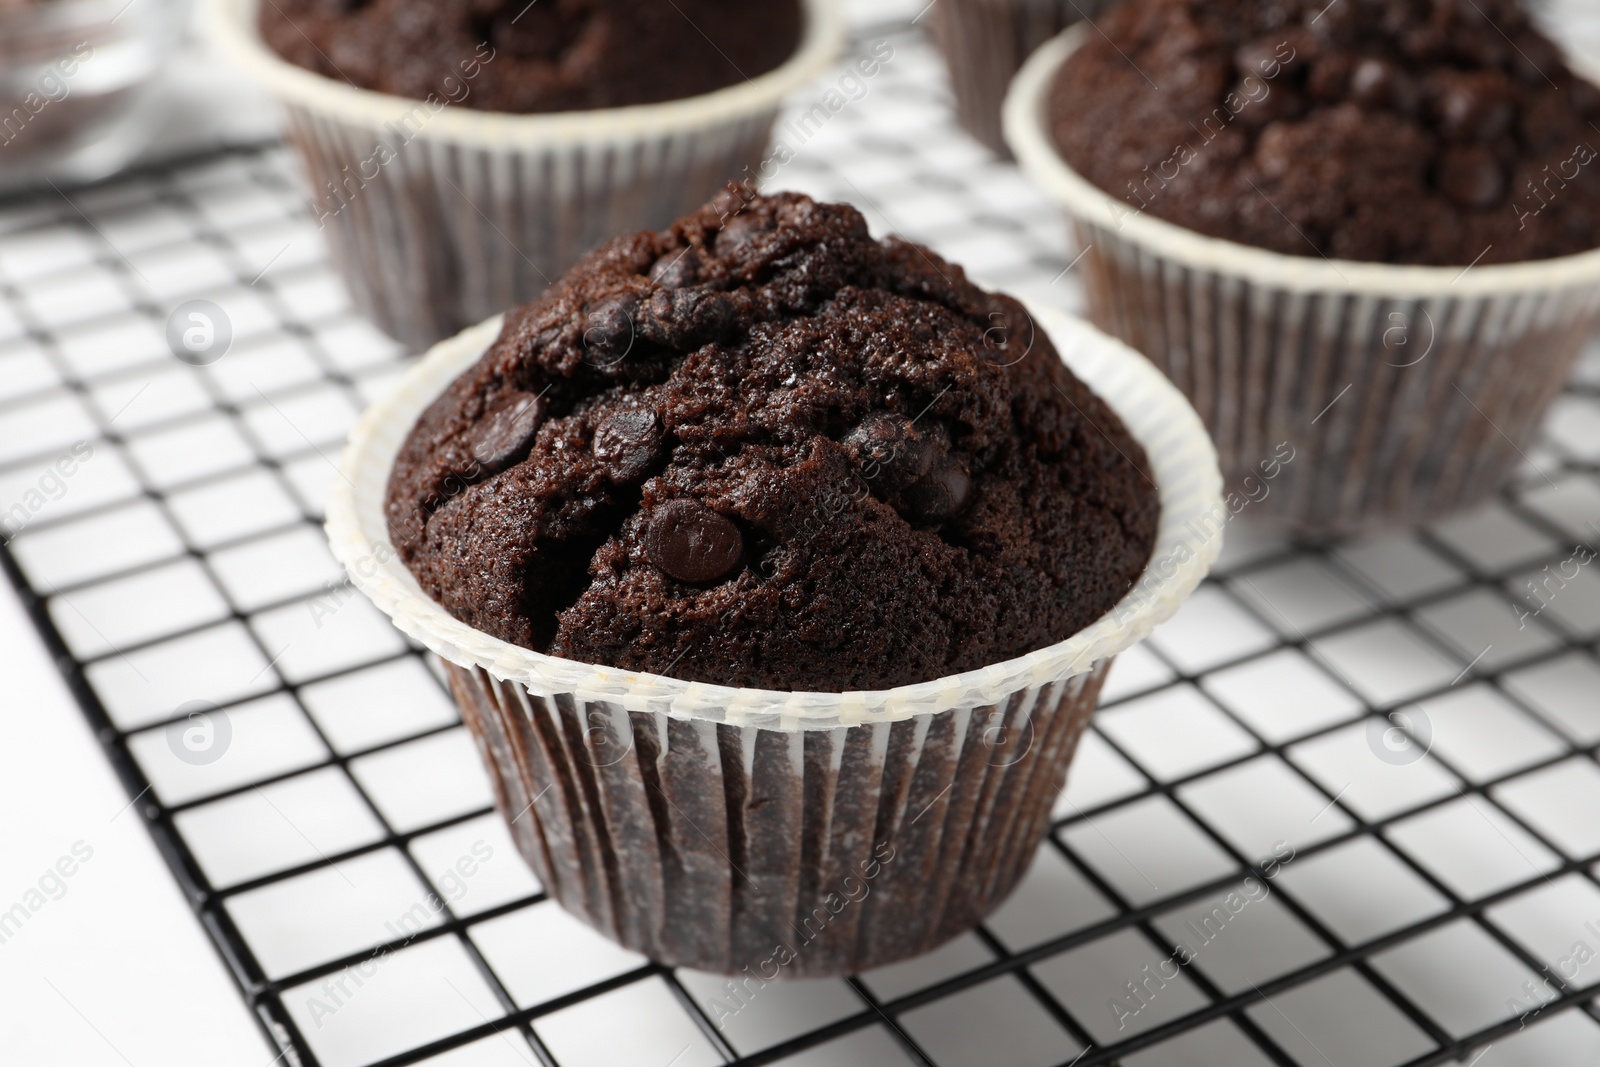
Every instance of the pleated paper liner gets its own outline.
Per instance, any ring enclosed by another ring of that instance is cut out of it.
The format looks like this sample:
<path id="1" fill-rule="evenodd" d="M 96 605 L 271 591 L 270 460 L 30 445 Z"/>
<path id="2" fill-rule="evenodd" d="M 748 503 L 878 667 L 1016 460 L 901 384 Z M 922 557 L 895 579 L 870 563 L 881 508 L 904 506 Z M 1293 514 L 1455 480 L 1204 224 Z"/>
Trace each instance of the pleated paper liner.
<path id="1" fill-rule="evenodd" d="M 1012 156 L 1004 140 L 1001 121 L 1002 103 L 1011 80 L 1028 56 L 1067 27 L 1087 18 L 1094 18 L 1111 6 L 1112 0 L 940 0 L 928 11 L 934 37 L 946 61 L 955 100 L 957 117 L 963 129 L 1004 159 Z"/>
<path id="2" fill-rule="evenodd" d="M 1036 851 L 1078 739 L 1089 720 L 1110 659 L 1087 673 L 1020 692 L 998 705 L 952 709 L 893 722 L 797 731 L 770 730 L 626 710 L 615 703 L 536 694 L 478 668 L 448 667 L 452 687 L 495 783 L 497 802 L 508 815 L 518 848 L 557 902 L 612 939 L 653 959 L 716 973 L 749 974 L 766 979 L 855 973 L 926 951 L 973 927 L 1012 890 Z"/>
<path id="3" fill-rule="evenodd" d="M 1030 308 L 1075 373 L 1114 409 L 1146 450 L 1162 506 L 1156 546 L 1143 576 L 1115 609 L 1065 642 L 986 668 L 890 690 L 846 693 L 779 692 L 708 685 L 551 657 L 492 638 L 454 619 L 424 594 L 389 542 L 382 503 L 393 458 L 421 410 L 492 343 L 500 325 L 493 319 L 433 348 L 355 427 L 327 507 L 329 541 L 355 584 L 404 631 L 447 661 L 452 690 L 476 739 L 519 849 L 560 904 L 611 938 L 659 961 L 761 979 L 859 972 L 925 951 L 972 927 L 1007 896 L 1032 859 L 1111 660 L 1176 611 L 1216 558 L 1226 517 L 1214 452 L 1192 407 L 1149 363 L 1129 348 L 1060 313 Z"/>
<path id="4" fill-rule="evenodd" d="M 726 181 L 758 174 L 782 98 L 823 73 L 838 53 L 845 31 L 836 0 L 804 0 L 806 27 L 794 56 L 765 75 L 701 96 L 658 104 L 562 113 L 521 115 L 480 111 L 459 104 L 435 106 L 450 97 L 471 96 L 471 79 L 463 76 L 433 104 L 357 88 L 288 63 L 262 42 L 255 23 L 259 0 L 206 0 L 207 30 L 233 63 L 267 88 L 285 106 L 289 133 L 312 187 L 310 206 L 327 235 L 331 254 L 359 310 L 387 333 L 417 350 L 537 294 L 596 244 L 617 235 L 661 228 L 708 202 Z"/>
<path id="5" fill-rule="evenodd" d="M 1055 73 L 1085 36 L 1078 26 L 1037 51 L 1017 76 L 1005 105 L 1006 135 L 1024 171 L 1061 202 L 1080 248 L 1091 321 L 1149 356 L 1192 401 L 1215 441 L 1231 495 L 1229 506 L 1309 535 L 1345 534 L 1378 527 L 1421 524 L 1490 498 L 1523 459 L 1582 347 L 1600 325 L 1600 251 L 1522 264 L 1461 268 L 1393 266 L 1282 255 L 1197 234 L 1149 215 L 1090 184 L 1063 161 L 1050 138 L 1047 107 Z"/>

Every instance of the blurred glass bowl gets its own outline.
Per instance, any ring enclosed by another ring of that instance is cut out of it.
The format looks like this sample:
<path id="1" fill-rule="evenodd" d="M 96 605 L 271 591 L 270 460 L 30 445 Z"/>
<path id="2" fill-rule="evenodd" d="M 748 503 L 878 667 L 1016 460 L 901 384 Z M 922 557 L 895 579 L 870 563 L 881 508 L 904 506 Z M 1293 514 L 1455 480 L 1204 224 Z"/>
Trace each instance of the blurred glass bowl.
<path id="1" fill-rule="evenodd" d="M 154 75 L 173 52 L 185 22 L 188 0 L 0 0 L 0 187 L 11 188 L 51 181 L 81 182 L 103 177 L 125 165 L 147 140 L 155 118 L 139 106 Z"/>

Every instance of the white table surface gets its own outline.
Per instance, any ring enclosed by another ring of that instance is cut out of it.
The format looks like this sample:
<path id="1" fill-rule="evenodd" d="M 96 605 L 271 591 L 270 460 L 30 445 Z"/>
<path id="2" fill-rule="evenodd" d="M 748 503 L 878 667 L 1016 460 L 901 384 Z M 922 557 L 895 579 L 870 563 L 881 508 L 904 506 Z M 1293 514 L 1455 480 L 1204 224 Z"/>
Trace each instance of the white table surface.
<path id="1" fill-rule="evenodd" d="M 0 583 L 0 642 L 6 710 L 0 717 L 0 812 L 6 813 L 0 843 L 0 911 L 12 907 L 79 841 L 89 857 L 23 928 L 0 945 L 0 1061 L 23 1066 L 264 1067 L 274 1057 L 134 811 L 9 584 Z"/>

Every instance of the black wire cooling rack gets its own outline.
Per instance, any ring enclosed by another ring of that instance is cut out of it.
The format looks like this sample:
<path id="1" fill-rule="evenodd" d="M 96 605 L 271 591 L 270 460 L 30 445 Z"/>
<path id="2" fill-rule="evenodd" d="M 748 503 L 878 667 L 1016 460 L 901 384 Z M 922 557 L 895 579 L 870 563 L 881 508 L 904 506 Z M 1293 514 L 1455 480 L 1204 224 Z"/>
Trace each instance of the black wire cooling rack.
<path id="1" fill-rule="evenodd" d="M 607 943 L 559 911 L 516 857 L 435 667 L 346 586 L 320 540 L 321 501 L 349 422 L 404 367 L 404 355 L 350 312 L 278 145 L 261 145 L 133 174 L 96 189 L 0 203 L 0 503 L 12 534 L 0 559 L 150 832 L 265 1032 L 288 1064 L 796 1065 L 1430 1065 L 1457 1059 L 1486 1067 L 1600 1063 L 1600 803 L 1600 564 L 1584 560 L 1600 543 L 1600 353 L 1590 351 L 1515 483 L 1490 507 L 1415 533 L 1306 548 L 1237 521 L 1219 569 L 1173 622 L 1120 659 L 1035 866 L 1015 896 L 981 928 L 923 959 L 856 978 L 772 985 L 741 1000 L 717 978 L 659 967 Z M 1015 172 L 954 131 L 938 60 L 912 27 L 858 33 L 857 50 L 887 40 L 895 54 L 865 92 L 814 134 L 772 183 L 858 204 L 874 226 L 926 242 L 979 276 L 1075 307 L 1078 295 L 1057 215 Z M 163 337 L 173 310 L 192 298 L 213 301 L 232 326 L 232 349 L 203 368 L 174 360 Z"/>

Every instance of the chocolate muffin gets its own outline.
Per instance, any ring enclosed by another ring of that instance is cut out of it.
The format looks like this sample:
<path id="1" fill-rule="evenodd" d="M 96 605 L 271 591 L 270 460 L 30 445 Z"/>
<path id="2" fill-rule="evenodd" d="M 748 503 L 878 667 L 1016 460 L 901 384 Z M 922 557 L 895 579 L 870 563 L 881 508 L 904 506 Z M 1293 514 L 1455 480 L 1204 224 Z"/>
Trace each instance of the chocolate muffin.
<path id="1" fill-rule="evenodd" d="M 391 539 L 425 591 L 462 622 L 510 642 L 571 659 L 733 686 L 834 692 L 895 687 L 1001 662 L 1069 637 L 1112 608 L 1147 564 L 1160 508 L 1142 450 L 1107 407 L 1069 372 L 1015 299 L 985 292 L 927 249 L 893 238 L 874 240 L 854 208 L 732 185 L 707 207 L 662 231 L 619 238 L 596 249 L 538 300 L 510 311 L 498 341 L 419 418 L 393 465 L 386 500 Z"/>
<path id="2" fill-rule="evenodd" d="M 1568 255 L 1600 246 L 1600 176 L 1592 172 L 1600 137 L 1600 91 L 1567 68 L 1557 50 L 1513 0 L 1124 0 L 1063 64 L 1051 93 L 1052 136 L 1066 161 L 1082 176 L 1130 205 L 1199 233 L 1288 254 L 1396 264 L 1451 265 L 1509 263 Z"/>
<path id="3" fill-rule="evenodd" d="M 743 82 L 777 68 L 796 50 L 803 18 L 799 0 L 766 0 L 758 5 L 731 0 L 553 0 L 476 0 L 472 3 L 446 3 L 441 0 L 276 0 L 261 7 L 259 28 L 266 43 L 287 60 L 318 73 L 368 89 L 415 99 L 435 98 L 478 109 L 516 113 L 586 110 L 682 99 Z"/>

